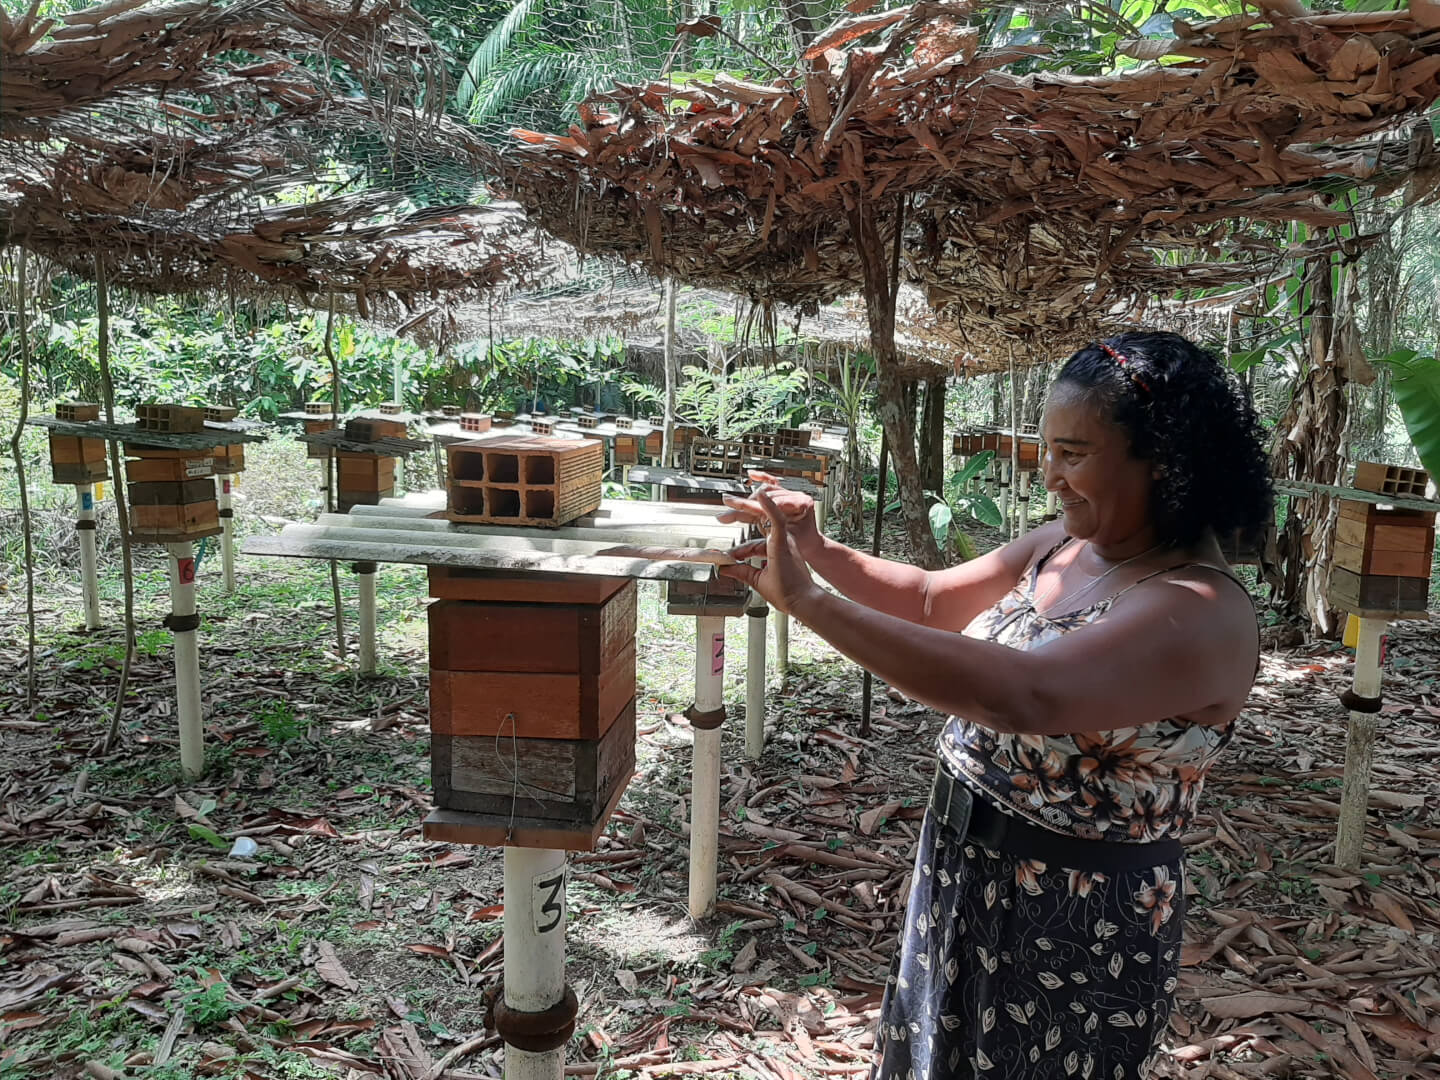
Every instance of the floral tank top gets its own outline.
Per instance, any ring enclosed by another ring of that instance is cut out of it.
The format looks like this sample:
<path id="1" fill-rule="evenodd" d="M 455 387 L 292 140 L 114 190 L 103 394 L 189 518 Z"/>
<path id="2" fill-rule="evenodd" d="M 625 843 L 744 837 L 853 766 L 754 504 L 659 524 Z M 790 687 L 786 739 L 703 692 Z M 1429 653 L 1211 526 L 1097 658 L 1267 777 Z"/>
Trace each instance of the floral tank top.
<path id="1" fill-rule="evenodd" d="M 959 717 L 951 717 L 939 737 L 939 752 L 948 770 L 987 796 L 1000 809 L 1052 830 L 1079 838 L 1126 842 L 1146 842 L 1179 837 L 1193 818 L 1206 775 L 1233 732 L 1234 720 L 1222 725 L 1201 725 L 1173 718 L 1131 728 L 1057 736 L 1000 733 Z M 1034 595 L 1039 572 L 1069 537 L 1042 557 L 1008 595 L 972 621 L 963 633 L 1021 650 L 1039 647 L 1102 616 L 1130 586 L 1086 608 L 1052 618 L 1037 613 Z M 1140 581 L 1181 568 L 1173 567 L 1148 576 Z"/>

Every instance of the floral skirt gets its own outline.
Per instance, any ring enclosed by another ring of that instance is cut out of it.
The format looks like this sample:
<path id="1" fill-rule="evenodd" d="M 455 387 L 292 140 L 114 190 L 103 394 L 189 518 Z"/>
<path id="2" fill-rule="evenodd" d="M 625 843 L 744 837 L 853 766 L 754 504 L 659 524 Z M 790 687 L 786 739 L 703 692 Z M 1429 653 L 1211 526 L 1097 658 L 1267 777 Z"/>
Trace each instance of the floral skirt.
<path id="1" fill-rule="evenodd" d="M 1141 1080 L 1149 1075 L 1149 1064 L 1169 1020 L 1179 965 L 1183 927 L 1182 869 L 1180 860 L 1143 870 L 1109 873 L 1065 870 L 966 844 L 927 813 L 923 824 L 902 938 L 882 1005 L 874 1080 L 939 1080 L 945 1078 Z"/>

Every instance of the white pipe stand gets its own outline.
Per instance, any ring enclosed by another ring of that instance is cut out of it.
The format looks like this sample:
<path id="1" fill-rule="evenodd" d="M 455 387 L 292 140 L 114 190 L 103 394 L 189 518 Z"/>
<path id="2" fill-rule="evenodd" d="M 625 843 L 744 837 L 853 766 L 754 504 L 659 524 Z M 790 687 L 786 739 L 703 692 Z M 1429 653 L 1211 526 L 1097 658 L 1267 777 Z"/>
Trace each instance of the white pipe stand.
<path id="1" fill-rule="evenodd" d="M 777 659 L 777 667 L 782 682 L 788 674 L 789 660 L 789 614 L 778 610 L 774 613 L 775 643 Z"/>
<path id="2" fill-rule="evenodd" d="M 376 633 L 376 579 L 377 563 L 355 563 L 353 569 L 357 572 L 359 616 L 359 644 L 358 671 L 361 676 L 375 675 L 377 664 Z"/>
<path id="3" fill-rule="evenodd" d="M 1000 472 L 998 506 L 1002 519 L 1001 529 L 1008 536 L 1010 532 L 1010 514 L 1011 464 L 1007 461 L 1002 461 L 999 468 Z"/>
<path id="4" fill-rule="evenodd" d="M 1018 536 L 1022 537 L 1027 534 L 1029 523 L 1029 514 L 1031 475 L 1029 471 L 1022 471 L 1019 478 L 1017 502 L 1018 506 Z"/>
<path id="5" fill-rule="evenodd" d="M 96 511 L 93 484 L 77 485 L 77 529 L 79 540 L 82 576 L 82 588 L 86 630 L 95 630 L 101 627 L 98 588 L 96 532 Z"/>
<path id="6" fill-rule="evenodd" d="M 192 542 L 168 543 L 171 605 L 169 620 L 173 634 L 181 765 L 184 776 L 189 779 L 199 778 L 204 773 L 204 754 L 196 616 L 195 585 L 196 569 Z"/>
<path id="7" fill-rule="evenodd" d="M 1335 865 L 1353 871 L 1360 867 L 1367 817 L 1369 784 L 1381 697 L 1382 651 L 1387 620 L 1378 618 L 1360 618 L 1350 703 L 1347 745 L 1336 846 Z"/>
<path id="8" fill-rule="evenodd" d="M 746 759 L 756 762 L 762 757 L 765 743 L 765 723 L 767 618 L 769 610 L 763 598 L 752 590 L 746 611 L 747 635 L 746 698 Z M 757 564 L 761 560 L 751 560 Z"/>
<path id="9" fill-rule="evenodd" d="M 566 893 L 566 852 L 558 850 L 504 847 L 504 1006 L 522 1013 L 537 1013 L 555 1009 L 567 998 L 565 977 Z M 561 1080 L 564 1073 L 564 1046 L 540 1052 L 522 1050 L 507 1043 L 504 1058 L 504 1080 Z M 506 1024 L 497 1016 L 497 1028 L 504 1037 Z"/>
<path id="10" fill-rule="evenodd" d="M 658 484 L 650 484 L 651 496 L 651 501 L 655 502 L 659 502 L 662 500 L 661 491 L 661 486 Z"/>
<path id="11" fill-rule="evenodd" d="M 689 914 L 698 921 L 712 913 L 716 896 L 719 815 L 720 807 L 721 728 L 724 719 L 723 692 L 725 621 L 721 616 L 699 616 L 697 620 L 695 701 L 691 717 L 694 733 L 690 834 L 689 888 Z"/>
<path id="12" fill-rule="evenodd" d="M 1054 520 L 1058 515 L 1058 497 L 1055 491 L 1047 491 L 1045 517 L 1047 521 Z"/>
<path id="13" fill-rule="evenodd" d="M 224 594 L 233 594 L 235 587 L 232 488 L 232 481 L 230 475 L 223 475 L 218 478 L 217 505 L 222 530 L 221 543 L 223 582 Z"/>

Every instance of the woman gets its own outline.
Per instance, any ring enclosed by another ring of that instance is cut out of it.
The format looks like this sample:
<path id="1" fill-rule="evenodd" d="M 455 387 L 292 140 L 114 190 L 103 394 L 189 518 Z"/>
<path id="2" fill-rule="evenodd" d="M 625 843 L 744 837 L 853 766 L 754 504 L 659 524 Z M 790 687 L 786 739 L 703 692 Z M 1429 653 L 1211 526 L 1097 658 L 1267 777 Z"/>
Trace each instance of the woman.
<path id="1" fill-rule="evenodd" d="M 902 693 L 951 715 L 939 739 L 939 767 L 922 829 L 900 948 L 882 1006 L 877 1076 L 883 1080 L 967 1077 L 1129 1080 L 1143 1077 L 1170 1015 L 1179 965 L 1184 897 L 1179 837 L 1192 821 L 1205 775 L 1231 735 L 1258 666 L 1258 630 L 1250 597 L 1229 573 L 1216 536 L 1258 530 L 1267 518 L 1272 496 L 1255 413 L 1241 386 L 1214 357 L 1173 333 L 1126 333 L 1073 354 L 1051 389 L 1042 423 L 1045 483 L 1064 509 L 1060 520 L 959 567 L 932 573 L 860 554 L 818 534 L 809 499 L 764 482 L 752 498 L 730 500 L 728 518 L 759 523 L 768 536 L 735 552 L 740 559 L 765 556 L 764 566 L 725 569 Z M 830 582 L 841 596 L 820 588 L 811 571 Z"/>

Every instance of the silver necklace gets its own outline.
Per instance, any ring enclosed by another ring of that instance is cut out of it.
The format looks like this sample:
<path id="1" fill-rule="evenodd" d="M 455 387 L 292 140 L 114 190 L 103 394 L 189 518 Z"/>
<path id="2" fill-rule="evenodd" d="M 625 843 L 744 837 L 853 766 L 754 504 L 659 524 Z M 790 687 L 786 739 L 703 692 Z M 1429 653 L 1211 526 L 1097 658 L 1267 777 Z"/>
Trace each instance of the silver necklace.
<path id="1" fill-rule="evenodd" d="M 1064 606 L 1071 600 L 1094 586 L 1116 571 L 1160 549 L 1164 543 L 1158 543 L 1150 548 L 1117 564 L 1098 576 L 1092 578 L 1084 584 L 1066 595 L 1048 609 L 1064 611 Z M 1043 596 L 1034 602 L 1033 606 L 1036 612 L 1055 590 L 1063 574 L 1063 570 L 1056 580 Z"/>

